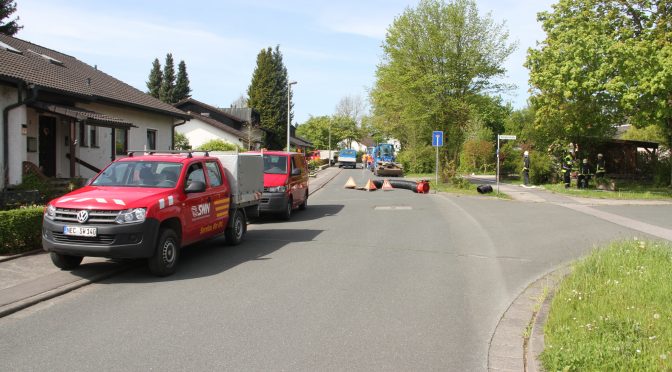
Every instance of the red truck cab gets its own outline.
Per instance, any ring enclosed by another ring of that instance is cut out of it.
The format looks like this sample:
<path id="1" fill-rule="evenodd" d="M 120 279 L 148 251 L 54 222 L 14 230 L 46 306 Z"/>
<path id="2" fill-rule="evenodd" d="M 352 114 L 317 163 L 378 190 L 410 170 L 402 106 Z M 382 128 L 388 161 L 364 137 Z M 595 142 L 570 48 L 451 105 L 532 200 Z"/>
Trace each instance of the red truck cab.
<path id="1" fill-rule="evenodd" d="M 278 151 L 263 151 L 257 153 L 262 154 L 264 165 L 264 188 L 259 209 L 261 213 L 268 213 L 279 214 L 284 220 L 289 220 L 294 209 L 298 208 L 302 210 L 306 208 L 309 194 L 308 183 L 308 169 L 305 156 L 301 153 Z"/>
<path id="2" fill-rule="evenodd" d="M 234 244 L 240 242 L 245 231 L 246 221 L 244 213 L 231 208 L 230 202 L 231 192 L 225 170 L 217 158 L 208 156 L 195 156 L 191 152 L 184 154 L 146 154 L 119 159 L 111 163 L 84 187 L 49 202 L 45 210 L 42 232 L 43 249 L 50 252 L 53 263 L 63 269 L 73 269 L 79 266 L 84 256 L 93 256 L 115 258 L 147 258 L 151 273 L 162 276 L 172 274 L 175 270 L 181 247 L 212 237 L 225 232 L 227 241 Z"/>

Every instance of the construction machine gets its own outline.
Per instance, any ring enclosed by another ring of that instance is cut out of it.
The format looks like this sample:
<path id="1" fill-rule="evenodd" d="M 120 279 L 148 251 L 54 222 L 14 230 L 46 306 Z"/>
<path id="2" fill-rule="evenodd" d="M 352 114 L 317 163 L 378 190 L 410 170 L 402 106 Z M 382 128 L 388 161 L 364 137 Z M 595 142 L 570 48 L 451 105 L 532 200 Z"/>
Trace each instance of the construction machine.
<path id="1" fill-rule="evenodd" d="M 375 146 L 372 153 L 373 159 L 373 173 L 377 176 L 403 176 L 403 168 L 401 164 L 396 161 L 393 145 L 388 143 L 382 143 Z"/>

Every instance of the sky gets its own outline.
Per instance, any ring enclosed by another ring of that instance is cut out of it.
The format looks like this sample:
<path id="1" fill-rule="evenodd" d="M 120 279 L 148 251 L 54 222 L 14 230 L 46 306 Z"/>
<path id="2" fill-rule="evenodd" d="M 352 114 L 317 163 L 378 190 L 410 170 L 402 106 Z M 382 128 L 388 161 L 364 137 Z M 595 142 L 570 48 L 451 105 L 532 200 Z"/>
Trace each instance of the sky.
<path id="1" fill-rule="evenodd" d="M 154 59 L 158 58 L 163 67 L 166 53 L 172 53 L 176 66 L 182 59 L 186 63 L 193 98 L 217 107 L 228 107 L 247 91 L 256 63 L 256 57 L 260 50 L 279 45 L 290 81 L 298 81 L 293 87 L 294 123 L 303 123 L 312 116 L 332 115 L 339 101 L 346 96 L 359 96 L 368 102 L 368 92 L 375 82 L 375 71 L 382 58 L 382 45 L 388 28 L 405 9 L 416 6 L 419 1 L 401 0 L 222 0 L 218 1 L 130 0 L 101 1 L 79 0 L 16 0 L 19 23 L 25 27 L 14 36 L 75 57 L 143 91 Z M 496 23 L 505 23 L 510 35 L 510 41 L 518 44 L 517 49 L 504 64 L 507 71 L 504 81 L 517 87 L 502 96 L 516 108 L 525 107 L 528 96 L 528 71 L 523 66 L 528 49 L 546 37 L 535 17 L 538 12 L 550 9 L 555 0 L 477 0 L 479 11 L 483 15 L 489 13 Z"/>

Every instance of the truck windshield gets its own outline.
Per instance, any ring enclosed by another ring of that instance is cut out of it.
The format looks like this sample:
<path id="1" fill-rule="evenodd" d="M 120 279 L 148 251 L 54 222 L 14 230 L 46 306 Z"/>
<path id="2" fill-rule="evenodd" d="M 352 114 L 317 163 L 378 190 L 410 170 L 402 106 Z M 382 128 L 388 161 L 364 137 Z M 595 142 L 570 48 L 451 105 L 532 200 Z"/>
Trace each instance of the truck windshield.
<path id="1" fill-rule="evenodd" d="M 264 163 L 264 173 L 269 174 L 287 174 L 287 156 L 271 155 L 263 155 Z"/>
<path id="2" fill-rule="evenodd" d="M 383 144 L 381 145 L 380 146 L 380 151 L 382 156 L 392 156 L 394 151 L 393 150 L 393 146 L 390 144 Z"/>
<path id="3" fill-rule="evenodd" d="M 97 186 L 114 186 L 137 187 L 173 188 L 176 184 L 182 168 L 182 164 L 171 162 L 129 161 L 111 163 L 102 173 L 100 173 L 90 185 Z"/>

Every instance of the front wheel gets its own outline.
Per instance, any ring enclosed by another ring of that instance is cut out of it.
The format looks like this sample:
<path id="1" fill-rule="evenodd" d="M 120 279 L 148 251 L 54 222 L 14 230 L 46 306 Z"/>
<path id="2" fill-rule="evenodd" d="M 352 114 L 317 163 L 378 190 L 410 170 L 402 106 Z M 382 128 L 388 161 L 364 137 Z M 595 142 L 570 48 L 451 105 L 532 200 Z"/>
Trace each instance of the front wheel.
<path id="1" fill-rule="evenodd" d="M 84 257 L 78 256 L 74 256 L 62 254 L 54 252 L 50 252 L 50 256 L 52 261 L 54 265 L 63 270 L 72 270 L 77 268 L 81 263 Z"/>
<path id="2" fill-rule="evenodd" d="M 148 265 L 151 272 L 157 276 L 167 276 L 173 274 L 176 270 L 180 248 L 180 243 L 177 234 L 171 229 L 161 229 L 159 236 L 159 240 L 154 255 L 148 259 Z"/>
<path id="3" fill-rule="evenodd" d="M 287 204 L 284 211 L 283 211 L 281 216 L 283 220 L 289 220 L 291 217 L 293 206 L 293 201 L 291 197 L 290 197 L 287 202 Z"/>
<path id="4" fill-rule="evenodd" d="M 241 243 L 243 239 L 246 229 L 246 223 L 245 218 L 243 214 L 240 210 L 236 210 L 232 217 L 231 226 L 227 228 L 225 232 L 225 236 L 226 242 L 230 245 L 237 245 Z"/>

